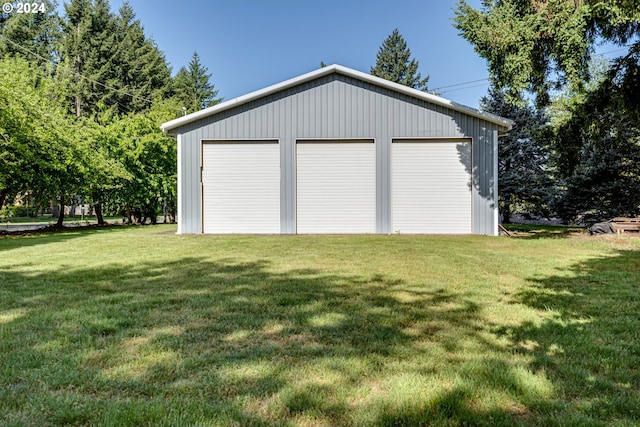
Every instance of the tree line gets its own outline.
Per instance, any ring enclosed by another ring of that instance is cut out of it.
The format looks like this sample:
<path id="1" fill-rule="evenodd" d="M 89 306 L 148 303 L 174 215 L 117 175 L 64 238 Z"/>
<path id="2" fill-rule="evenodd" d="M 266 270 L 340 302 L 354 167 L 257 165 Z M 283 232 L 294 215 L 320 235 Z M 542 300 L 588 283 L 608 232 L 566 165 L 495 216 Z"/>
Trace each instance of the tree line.
<path id="1" fill-rule="evenodd" d="M 129 3 L 125 2 L 117 12 L 111 12 L 108 0 L 69 0 L 60 16 L 56 3 L 48 2 L 45 14 L 0 14 L 0 208 L 13 203 L 17 197 L 29 197 L 35 205 L 44 208 L 53 200 L 63 208 L 79 199 L 92 206 L 99 223 L 104 223 L 103 215 L 121 215 L 131 222 L 155 221 L 162 211 L 169 220 L 176 218 L 176 140 L 163 134 L 159 128 L 160 123 L 221 102 L 206 70 L 195 51 L 189 65 L 181 68 L 172 78 L 170 66 L 154 41 L 145 35 L 143 27 Z M 62 224 L 65 209 L 60 209 L 58 224 Z"/>

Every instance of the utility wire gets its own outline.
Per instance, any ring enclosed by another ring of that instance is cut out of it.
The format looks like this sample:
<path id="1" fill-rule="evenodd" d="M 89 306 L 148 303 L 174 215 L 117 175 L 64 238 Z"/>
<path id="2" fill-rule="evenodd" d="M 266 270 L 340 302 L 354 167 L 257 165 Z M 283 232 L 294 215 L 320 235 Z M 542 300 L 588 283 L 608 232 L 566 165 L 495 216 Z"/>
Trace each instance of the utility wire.
<path id="1" fill-rule="evenodd" d="M 85 76 L 80 73 L 73 70 L 70 67 L 55 63 L 54 61 L 49 58 L 45 58 L 37 53 L 30 50 L 13 41 L 0 33 L 0 37 L 6 40 L 13 45 L 17 47 L 25 52 L 45 61 L 55 67 L 59 67 L 61 66 L 73 74 L 92 83 L 96 84 L 106 89 L 112 90 L 119 93 L 129 96 L 133 99 L 139 99 L 152 105 L 153 101 L 143 97 L 136 95 L 131 94 L 122 89 L 118 89 L 95 80 Z M 124 109 L 126 109 L 126 107 L 118 103 L 118 105 Z"/>
<path id="2" fill-rule="evenodd" d="M 484 78 L 465 82 L 442 86 L 431 89 L 431 91 L 445 93 L 485 86 L 485 84 L 476 85 L 454 89 L 448 89 L 451 88 L 461 86 L 465 86 L 470 84 L 488 81 L 490 78 Z M 153 101 L 140 96 L 131 94 L 121 89 L 115 88 L 85 76 L 78 72 L 66 67 L 67 70 L 81 78 L 105 88 L 129 96 L 133 99 L 139 99 L 152 105 Z M 49 63 L 55 66 L 60 66 L 60 64 L 56 64 L 53 60 L 44 57 L 30 50 L 11 40 L 0 33 L 0 36 L 13 45 L 28 53 Z M 632 46 L 632 43 L 621 48 L 606 52 L 595 54 L 597 56 L 604 56 L 608 54 L 623 51 Z M 127 108 L 121 104 L 116 102 L 118 106 L 126 110 Z"/>
<path id="3" fill-rule="evenodd" d="M 454 87 L 461 86 L 465 85 L 479 82 L 488 80 L 488 78 L 483 78 L 485 79 L 480 79 L 466 82 L 460 83 L 444 86 L 438 87 L 431 90 L 438 91 L 439 91 L 443 89 Z"/>
<path id="4" fill-rule="evenodd" d="M 476 83 L 490 80 L 487 78 L 481 79 L 475 80 L 454 84 L 443 86 L 437 87 L 429 90 L 437 92 L 442 91 L 443 93 L 473 88 L 482 86 L 484 85 L 476 85 L 458 89 L 448 90 L 441 90 L 459 86 L 464 86 L 470 84 Z M 601 53 L 595 54 L 593 55 L 597 56 L 604 56 L 609 54 L 627 50 L 633 44 L 629 44 L 617 49 Z"/>
<path id="5" fill-rule="evenodd" d="M 451 89 L 442 91 L 442 93 L 448 93 L 463 90 L 471 89 L 473 88 L 486 86 L 489 83 L 484 83 L 482 84 L 478 84 L 476 85 L 459 88 Z M 487 80 L 489 79 L 485 79 L 483 80 Z"/>

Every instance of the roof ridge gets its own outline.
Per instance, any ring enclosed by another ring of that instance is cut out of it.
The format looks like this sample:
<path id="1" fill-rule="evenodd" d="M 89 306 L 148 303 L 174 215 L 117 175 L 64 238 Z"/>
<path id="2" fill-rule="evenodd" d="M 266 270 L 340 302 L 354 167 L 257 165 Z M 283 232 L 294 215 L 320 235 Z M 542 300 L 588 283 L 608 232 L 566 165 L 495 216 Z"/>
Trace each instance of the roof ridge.
<path id="1" fill-rule="evenodd" d="M 507 131 L 511 129 L 513 122 L 509 120 L 444 98 L 393 82 L 337 64 L 327 66 L 252 92 L 173 120 L 163 123 L 160 128 L 166 133 L 193 122 L 252 101 L 287 89 L 330 74 L 337 73 L 360 80 L 420 99 L 457 111 L 474 116 L 505 127 Z"/>

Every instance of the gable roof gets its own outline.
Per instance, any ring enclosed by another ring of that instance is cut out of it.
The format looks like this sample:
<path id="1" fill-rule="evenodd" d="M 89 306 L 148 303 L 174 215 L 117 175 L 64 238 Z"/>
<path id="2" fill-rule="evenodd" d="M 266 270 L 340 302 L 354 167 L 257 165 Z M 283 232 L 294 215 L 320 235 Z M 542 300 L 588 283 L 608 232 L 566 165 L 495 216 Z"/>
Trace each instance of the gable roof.
<path id="1" fill-rule="evenodd" d="M 309 81 L 335 73 L 341 74 L 350 77 L 378 86 L 441 106 L 493 123 L 505 128 L 504 133 L 512 128 L 513 121 L 488 113 L 482 112 L 474 108 L 459 104 L 444 98 L 415 89 L 368 74 L 335 64 L 319 69 L 265 88 L 190 114 L 162 124 L 161 129 L 166 133 L 193 122 L 272 94 L 282 91 Z"/>

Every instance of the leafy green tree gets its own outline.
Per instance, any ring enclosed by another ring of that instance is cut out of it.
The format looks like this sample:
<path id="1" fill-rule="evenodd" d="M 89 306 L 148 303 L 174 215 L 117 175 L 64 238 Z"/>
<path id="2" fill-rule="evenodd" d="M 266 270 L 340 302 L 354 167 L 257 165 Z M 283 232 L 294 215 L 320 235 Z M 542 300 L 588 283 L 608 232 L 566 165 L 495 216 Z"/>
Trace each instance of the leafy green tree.
<path id="1" fill-rule="evenodd" d="M 117 15 L 110 12 L 109 0 L 69 0 L 65 5 L 63 18 L 58 20 L 54 8 L 45 16 L 36 14 L 16 19 L 3 15 L 0 21 L 0 54 L 13 55 L 14 59 L 0 60 L 0 208 L 18 194 L 31 194 L 43 203 L 56 199 L 63 207 L 78 196 L 93 204 L 99 222 L 103 223 L 102 208 L 111 211 L 127 206 L 140 213 L 139 221 L 146 215 L 155 220 L 159 206 L 166 205 L 171 216 L 175 211 L 176 163 L 175 141 L 160 132 L 159 123 L 175 118 L 179 107 L 166 98 L 171 94 L 171 72 L 163 54 L 151 39 L 147 38 L 130 5 L 125 1 Z"/>
<path id="2" fill-rule="evenodd" d="M 0 207 L 18 193 L 31 193 L 41 202 L 58 199 L 63 205 L 71 194 L 78 194 L 81 190 L 86 170 L 84 166 L 86 152 L 78 146 L 76 136 L 76 126 L 66 113 L 58 96 L 57 88 L 52 79 L 45 76 L 37 64 L 30 64 L 19 57 L 0 59 L 0 156 L 2 160 L 0 170 Z"/>
<path id="3" fill-rule="evenodd" d="M 510 119 L 514 122 L 512 130 L 505 136 L 501 137 L 498 146 L 498 162 L 499 210 L 505 223 L 509 223 L 511 215 L 518 210 L 539 215 L 549 216 L 556 192 L 554 180 L 552 179 L 551 154 L 548 147 L 551 130 L 546 124 L 547 119 L 542 111 L 530 106 L 517 106 L 507 103 L 503 93 L 492 88 L 488 96 L 481 99 L 481 110 Z"/>
<path id="4" fill-rule="evenodd" d="M 427 85 L 429 76 L 423 79 L 418 71 L 419 62 L 415 59 L 411 59 L 411 52 L 405 40 L 396 28 L 384 41 L 377 54 L 375 66 L 371 67 L 370 74 L 423 91 L 428 91 Z"/>
<path id="5" fill-rule="evenodd" d="M 113 155 L 120 160 L 128 175 L 119 178 L 117 198 L 111 199 L 111 205 L 116 206 L 129 222 L 144 223 L 147 218 L 154 224 L 164 204 L 168 204 L 170 212 L 175 213 L 175 206 L 177 182 L 177 155 L 175 139 L 163 134 L 159 127 L 160 123 L 167 121 L 176 117 L 177 104 L 165 103 L 156 103 L 146 113 L 137 113 L 114 120 L 107 127 L 107 133 L 117 145 Z"/>
<path id="6" fill-rule="evenodd" d="M 124 2 L 117 15 L 111 14 L 108 0 L 71 0 L 65 7 L 63 47 L 62 51 L 63 63 L 58 72 L 59 81 L 66 83 L 67 94 L 74 107 L 73 111 L 78 118 L 76 122 L 84 125 L 78 134 L 83 136 L 81 142 L 91 155 L 86 156 L 84 164 L 90 172 L 84 181 L 85 186 L 72 194 L 82 196 L 92 203 L 99 223 L 103 222 L 102 213 L 104 204 L 111 206 L 121 204 L 119 192 L 124 191 L 126 183 L 136 172 L 128 169 L 127 156 L 122 151 L 112 123 L 118 123 L 121 117 L 128 117 L 137 112 L 149 110 L 152 98 L 160 98 L 168 93 L 170 84 L 170 70 L 163 55 L 152 40 L 146 37 L 142 26 L 129 3 Z"/>
<path id="7" fill-rule="evenodd" d="M 218 104 L 222 99 L 216 97 L 218 92 L 210 81 L 212 75 L 207 73 L 207 69 L 200 61 L 200 57 L 195 51 L 186 69 L 184 66 L 180 69 L 174 78 L 174 88 L 177 98 L 187 110 L 190 113 L 196 111 Z"/>
<path id="8" fill-rule="evenodd" d="M 35 138 L 36 131 L 33 119 L 38 119 L 41 112 L 35 107 L 39 102 L 34 86 L 34 82 L 29 77 L 31 73 L 29 65 L 24 60 L 7 58 L 0 61 L 0 210 L 6 202 L 11 203 L 14 196 L 21 192 L 27 191 L 37 177 L 34 172 L 33 167 L 41 158 L 41 146 Z"/>

